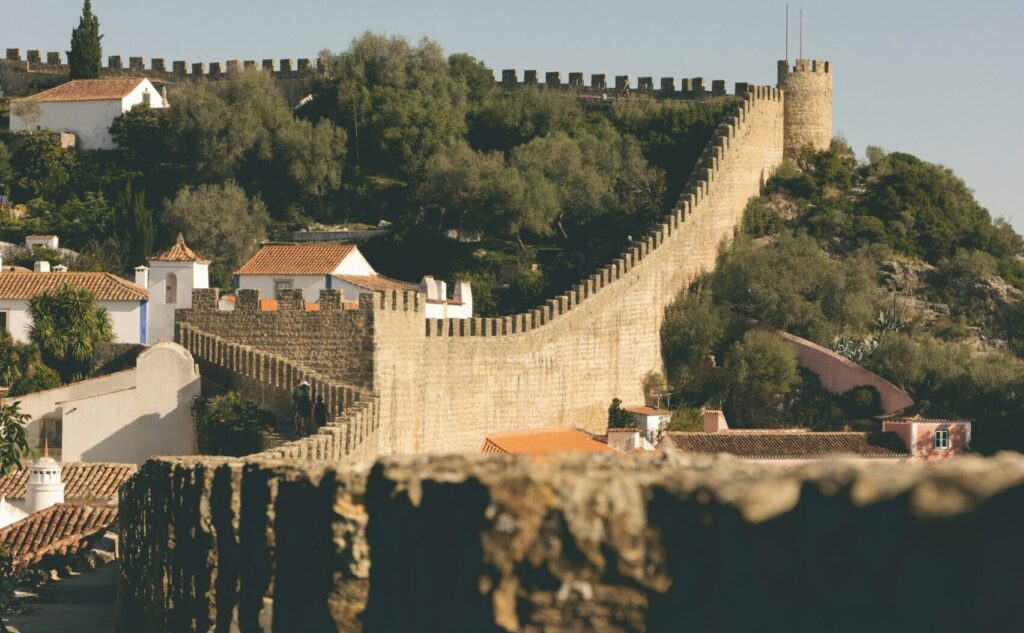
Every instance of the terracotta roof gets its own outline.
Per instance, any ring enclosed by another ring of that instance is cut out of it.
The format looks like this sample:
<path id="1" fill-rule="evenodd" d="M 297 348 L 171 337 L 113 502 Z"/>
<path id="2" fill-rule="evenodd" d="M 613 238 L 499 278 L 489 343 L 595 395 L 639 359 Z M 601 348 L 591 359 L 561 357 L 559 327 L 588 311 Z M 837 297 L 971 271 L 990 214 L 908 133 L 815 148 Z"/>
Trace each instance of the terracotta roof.
<path id="1" fill-rule="evenodd" d="M 277 311 L 279 308 L 279 301 L 274 299 L 260 299 L 260 307 L 261 311 Z M 319 303 L 304 302 L 304 311 L 319 311 L 320 307 Z M 226 295 L 221 298 L 231 303 L 236 303 L 236 295 Z"/>
<path id="2" fill-rule="evenodd" d="M 625 412 L 640 414 L 648 416 L 658 416 L 671 415 L 671 411 L 664 410 L 646 406 L 628 406 L 622 408 Z"/>
<path id="3" fill-rule="evenodd" d="M 582 432 L 566 428 L 550 428 L 546 429 L 528 429 L 487 434 L 480 452 L 492 454 L 532 455 L 567 452 L 580 452 L 584 453 L 605 452 L 617 453 L 618 451 Z"/>
<path id="4" fill-rule="evenodd" d="M 340 264 L 354 249 L 354 245 L 332 244 L 271 244 L 264 246 L 249 260 L 238 269 L 235 275 L 325 275 L 334 272 Z"/>
<path id="5" fill-rule="evenodd" d="M 371 291 L 390 290 L 414 290 L 418 288 L 419 284 L 397 280 L 381 275 L 380 274 L 363 276 L 351 275 L 334 275 L 334 277 L 341 280 Z"/>
<path id="6" fill-rule="evenodd" d="M 19 266 L 11 265 L 2 266 L 2 272 L 20 273 L 27 272 L 31 273 L 33 271 L 27 268 Z"/>
<path id="7" fill-rule="evenodd" d="M 140 77 L 121 77 L 119 78 L 93 79 L 85 79 L 73 80 L 50 89 L 15 101 L 18 102 L 55 102 L 109 100 L 122 99 L 132 92 L 138 85 L 147 79 Z"/>
<path id="8" fill-rule="evenodd" d="M 897 434 L 884 432 L 796 432 L 763 430 L 759 431 L 723 431 L 710 433 L 696 432 L 668 432 L 662 441 L 667 446 L 680 451 L 698 453 L 726 453 L 741 457 L 760 459 L 812 459 L 830 457 L 893 458 L 906 458 L 911 456 Z"/>
<path id="9" fill-rule="evenodd" d="M 51 239 L 57 237 L 56 235 L 27 235 L 25 239 Z"/>
<path id="10" fill-rule="evenodd" d="M 164 261 L 177 262 L 192 261 L 203 264 L 209 264 L 210 260 L 203 259 L 190 249 L 185 242 L 181 233 L 179 233 L 175 244 L 169 249 L 150 258 L 153 261 Z"/>
<path id="11" fill-rule="evenodd" d="M 62 465 L 61 478 L 65 485 L 65 500 L 71 502 L 82 502 L 116 504 L 118 500 L 118 488 L 137 471 L 137 466 L 133 464 L 103 463 L 82 463 L 70 462 Z M 28 468 L 23 468 L 0 478 L 0 495 L 9 499 L 24 499 L 28 477 Z"/>
<path id="12" fill-rule="evenodd" d="M 928 401 L 921 401 L 891 413 L 877 416 L 879 419 L 894 422 L 969 422 L 968 420 Z"/>
<path id="13" fill-rule="evenodd" d="M 64 282 L 75 288 L 83 288 L 94 294 L 98 300 L 117 301 L 138 301 L 148 299 L 148 291 L 140 286 L 109 273 L 101 272 L 59 272 L 0 274 L 0 299 L 28 299 L 42 291 L 56 291 Z"/>
<path id="14" fill-rule="evenodd" d="M 30 515 L 0 530 L 0 543 L 11 557 L 13 565 L 17 568 L 37 562 L 44 556 L 50 554 L 71 554 L 89 546 L 103 534 L 109 526 L 117 521 L 118 511 L 117 506 L 78 504 L 64 504 L 55 505 Z"/>

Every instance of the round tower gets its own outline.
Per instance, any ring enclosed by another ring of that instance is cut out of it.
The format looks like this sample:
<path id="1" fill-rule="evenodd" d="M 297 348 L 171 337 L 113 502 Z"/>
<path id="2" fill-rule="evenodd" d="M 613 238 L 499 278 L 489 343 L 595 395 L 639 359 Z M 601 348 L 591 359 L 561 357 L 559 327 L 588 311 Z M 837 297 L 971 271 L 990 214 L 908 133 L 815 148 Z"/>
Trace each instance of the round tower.
<path id="1" fill-rule="evenodd" d="M 48 455 L 48 448 L 45 442 L 42 456 L 29 467 L 29 478 L 26 486 L 25 511 L 31 514 L 47 508 L 55 504 L 64 502 L 64 496 L 65 486 L 61 479 L 61 468 L 59 463 Z"/>
<path id="2" fill-rule="evenodd" d="M 795 158 L 803 147 L 808 144 L 817 149 L 828 149 L 832 138 L 832 67 L 830 61 L 798 59 L 792 69 L 785 60 L 778 61 L 778 78 L 777 87 L 784 91 L 784 149 L 786 158 Z"/>

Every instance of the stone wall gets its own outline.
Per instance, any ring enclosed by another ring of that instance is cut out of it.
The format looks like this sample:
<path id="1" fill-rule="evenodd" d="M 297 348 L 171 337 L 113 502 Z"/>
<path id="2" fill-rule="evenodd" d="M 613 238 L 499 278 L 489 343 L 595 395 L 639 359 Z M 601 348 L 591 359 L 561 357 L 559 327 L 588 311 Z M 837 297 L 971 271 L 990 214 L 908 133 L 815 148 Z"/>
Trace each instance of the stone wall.
<path id="1" fill-rule="evenodd" d="M 885 465 L 841 461 L 784 469 L 725 458 L 686 458 L 670 454 L 575 456 L 542 463 L 490 456 L 399 457 L 382 460 L 369 471 L 349 467 L 181 458 L 152 460 L 123 488 L 120 509 L 123 522 L 119 630 L 143 633 L 173 631 L 594 631 L 599 632 L 709 630 L 858 631 L 871 630 L 1015 630 L 1024 563 L 1017 527 L 1024 519 L 1024 457 L 1008 454 L 993 458 L 966 457 L 928 465 Z"/>
<path id="2" fill-rule="evenodd" d="M 364 294 L 357 310 L 340 310 L 338 291 L 324 291 L 319 310 L 304 310 L 300 294 L 285 295 L 276 312 L 260 312 L 258 294 L 241 292 L 234 311 L 218 311 L 216 290 L 195 290 L 192 309 L 177 311 L 180 341 L 182 327 L 288 359 L 333 380 L 372 392 L 379 400 L 378 449 L 384 454 L 477 450 L 487 432 L 527 427 L 576 425 L 596 430 L 605 428 L 607 406 L 615 396 L 627 402 L 642 402 L 641 381 L 647 371 L 662 369 L 659 329 L 667 306 L 698 274 L 713 267 L 720 243 L 731 238 L 742 219 L 743 210 L 783 159 L 783 97 L 775 87 L 749 86 L 739 107 L 720 124 L 700 159 L 677 208 L 618 259 L 536 310 L 502 318 L 446 320 L 424 319 L 422 296 L 412 292 Z M 210 352 L 183 342 L 200 359 Z"/>

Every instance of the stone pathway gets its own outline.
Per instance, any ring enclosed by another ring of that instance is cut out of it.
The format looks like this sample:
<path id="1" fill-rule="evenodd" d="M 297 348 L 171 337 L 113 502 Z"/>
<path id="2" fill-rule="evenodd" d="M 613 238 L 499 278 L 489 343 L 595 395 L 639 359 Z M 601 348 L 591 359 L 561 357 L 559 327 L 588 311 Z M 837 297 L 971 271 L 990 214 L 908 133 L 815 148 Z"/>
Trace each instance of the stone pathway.
<path id="1" fill-rule="evenodd" d="M 10 632 L 25 633 L 111 633 L 114 629 L 116 591 L 118 572 L 117 562 L 54 582 L 40 589 L 38 594 L 19 594 L 15 599 L 15 604 L 20 613 L 4 617 Z"/>

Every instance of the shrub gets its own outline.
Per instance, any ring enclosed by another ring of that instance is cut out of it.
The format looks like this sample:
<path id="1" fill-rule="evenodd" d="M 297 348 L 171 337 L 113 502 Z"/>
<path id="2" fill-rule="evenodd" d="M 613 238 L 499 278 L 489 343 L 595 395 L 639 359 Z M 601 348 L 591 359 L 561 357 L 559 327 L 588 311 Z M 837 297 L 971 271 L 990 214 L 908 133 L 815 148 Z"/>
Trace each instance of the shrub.
<path id="1" fill-rule="evenodd" d="M 618 398 L 614 398 L 608 410 L 608 428 L 638 428 L 638 423 L 635 417 L 621 408 L 621 400 Z"/>
<path id="2" fill-rule="evenodd" d="M 232 391 L 219 396 L 197 399 L 193 405 L 199 453 L 211 455 L 242 456 L 263 451 L 267 431 L 273 426 L 273 416 L 270 412 L 247 400 L 238 391 Z"/>
<path id="3" fill-rule="evenodd" d="M 881 412 L 880 394 L 873 386 L 862 386 L 851 389 L 841 395 L 841 406 L 846 417 L 856 419 L 864 419 L 873 417 Z"/>

